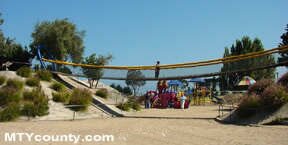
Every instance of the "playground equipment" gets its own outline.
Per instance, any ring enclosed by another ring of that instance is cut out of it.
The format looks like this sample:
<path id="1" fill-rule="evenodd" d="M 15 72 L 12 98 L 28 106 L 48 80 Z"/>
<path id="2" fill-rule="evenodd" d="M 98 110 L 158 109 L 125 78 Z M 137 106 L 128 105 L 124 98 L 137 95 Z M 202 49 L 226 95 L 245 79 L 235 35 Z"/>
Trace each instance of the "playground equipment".
<path id="1" fill-rule="evenodd" d="M 180 102 L 180 97 L 182 96 L 177 96 L 177 93 L 175 92 L 166 92 L 159 94 L 155 91 L 149 91 L 145 94 L 151 93 L 149 92 L 154 92 L 155 95 L 151 97 L 151 100 L 152 108 L 160 108 L 164 109 L 165 108 L 175 108 L 179 109 L 181 107 Z M 188 98 L 185 102 L 185 106 L 183 107 L 187 108 L 189 107 L 190 101 Z M 184 95 L 183 93 L 182 95 Z"/>
<path id="2" fill-rule="evenodd" d="M 244 61 L 248 59 L 263 57 L 271 56 L 273 55 L 276 60 L 279 56 L 278 54 L 288 51 L 288 46 L 284 46 L 282 47 L 276 48 L 269 50 L 263 51 L 244 54 L 236 56 L 232 56 L 218 59 L 196 62 L 183 63 L 175 64 L 163 65 L 159 65 L 161 72 L 159 78 L 155 78 L 155 65 L 145 66 L 100 66 L 88 64 L 82 64 L 69 62 L 50 59 L 39 57 L 43 62 L 62 65 L 69 66 L 73 73 L 68 75 L 84 77 L 86 76 L 80 71 L 82 67 L 94 69 L 103 69 L 105 75 L 100 79 L 121 80 L 125 80 L 127 79 L 126 75 L 128 70 L 140 70 L 146 78 L 133 78 L 136 80 L 144 80 L 148 81 L 163 80 L 175 80 L 196 78 L 221 75 L 239 72 L 251 71 L 271 68 L 284 65 L 287 65 L 288 62 L 283 62 L 273 63 L 265 65 L 261 65 L 260 61 L 258 67 L 251 67 L 247 66 L 247 68 L 240 69 L 234 68 L 225 72 L 221 71 L 222 64 L 227 64 L 231 63 Z M 59 73 L 56 69 L 55 73 Z"/>

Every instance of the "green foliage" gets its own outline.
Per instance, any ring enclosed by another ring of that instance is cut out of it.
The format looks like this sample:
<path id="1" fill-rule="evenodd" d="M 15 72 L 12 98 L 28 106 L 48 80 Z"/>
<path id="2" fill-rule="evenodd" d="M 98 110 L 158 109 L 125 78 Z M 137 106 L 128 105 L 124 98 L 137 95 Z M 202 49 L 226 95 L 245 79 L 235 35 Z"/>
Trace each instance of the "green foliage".
<path id="1" fill-rule="evenodd" d="M 141 107 L 139 103 L 135 102 L 133 102 L 132 105 L 132 109 L 137 110 L 135 111 L 140 111 L 141 109 Z"/>
<path id="2" fill-rule="evenodd" d="M 130 104 L 126 102 L 127 103 L 119 103 L 116 107 L 124 111 L 130 111 L 131 107 L 131 104 Z"/>
<path id="3" fill-rule="evenodd" d="M 6 77 L 2 76 L 0 76 L 0 85 L 3 85 L 5 83 L 6 79 Z"/>
<path id="4" fill-rule="evenodd" d="M 53 99 L 53 101 L 57 102 L 68 103 L 70 99 L 71 95 L 71 93 L 67 91 L 61 91 L 63 92 L 52 93 Z"/>
<path id="5" fill-rule="evenodd" d="M 49 71 L 45 70 L 39 70 L 36 72 L 36 76 L 41 80 L 50 82 L 52 79 L 52 75 Z"/>
<path id="6" fill-rule="evenodd" d="M 102 98 L 107 99 L 108 97 L 108 93 L 107 89 L 103 89 L 105 88 L 101 89 L 100 89 L 96 91 L 96 95 Z"/>
<path id="7" fill-rule="evenodd" d="M 21 81 L 16 79 L 8 79 L 7 84 L 6 82 L 6 87 L 13 88 L 17 90 L 22 90 L 24 86 L 24 82 Z"/>
<path id="8" fill-rule="evenodd" d="M 83 39 L 85 31 L 78 31 L 75 24 L 71 23 L 68 19 L 57 19 L 53 21 L 44 21 L 40 23 L 37 24 L 33 33 L 32 34 L 33 41 L 30 45 L 31 49 L 32 47 L 32 52 L 35 56 L 37 53 L 37 46 L 39 45 L 43 46 L 42 51 L 42 53 L 43 57 L 48 58 L 60 60 L 67 60 L 68 58 L 77 63 L 81 62 L 83 51 L 84 53 Z"/>
<path id="9" fill-rule="evenodd" d="M 288 72 L 286 73 L 282 76 L 280 77 L 277 83 L 278 84 L 279 84 L 287 88 L 288 88 Z"/>
<path id="10" fill-rule="evenodd" d="M 136 95 L 136 90 L 142 86 L 144 86 L 146 84 L 145 77 L 142 73 L 141 71 L 137 70 L 130 70 L 127 72 L 126 83 L 127 85 L 132 87 L 134 95 L 135 97 Z M 139 79 L 144 79 L 142 80 Z"/>
<path id="11" fill-rule="evenodd" d="M 257 111 L 261 110 L 272 111 L 272 112 L 276 110 L 283 105 L 287 103 L 288 103 L 288 92 L 287 88 L 278 84 L 275 84 L 273 81 L 265 79 L 259 81 L 250 87 L 249 90 L 248 94 L 243 98 L 242 99 L 238 109 L 237 110 L 239 116 L 243 118 L 252 116 L 253 115 L 257 113 Z"/>
<path id="12" fill-rule="evenodd" d="M 28 78 L 26 81 L 26 85 L 33 87 L 38 87 L 40 84 L 40 80 L 37 78 L 33 78 L 35 77 L 31 78 Z"/>
<path id="13" fill-rule="evenodd" d="M 132 95 L 132 89 L 131 91 L 130 87 L 126 86 L 125 87 L 121 87 L 118 83 L 118 85 L 115 85 L 114 83 L 109 86 L 115 89 L 121 93 L 125 94 L 123 95 L 129 95 L 127 96 Z"/>
<path id="14" fill-rule="evenodd" d="M 28 49 L 27 48 L 23 48 L 20 44 L 16 43 L 15 40 L 8 37 L 6 38 L 3 33 L 1 29 L 0 30 L 0 66 L 4 63 L 8 61 L 12 62 L 13 61 L 17 61 L 29 63 L 29 59 L 32 57 Z M 22 64 L 12 64 L 9 68 L 9 70 L 16 70 L 22 66 L 24 65 Z M 4 20 L 0 18 L 0 25 L 2 25 L 4 21 Z M 5 69 L 4 67 L 0 67 L 0 69 Z M 1 18 L 1 14 L 0 12 L 0 16 Z"/>
<path id="15" fill-rule="evenodd" d="M 130 87 L 127 86 L 123 88 L 123 94 L 128 95 L 132 95 L 132 89 L 131 91 Z"/>
<path id="16" fill-rule="evenodd" d="M 21 115 L 28 116 L 29 117 L 33 117 L 37 116 L 37 113 L 35 105 L 34 106 L 33 102 L 24 102 L 24 103 L 23 107 L 21 111 Z"/>
<path id="17" fill-rule="evenodd" d="M 32 75 L 32 71 L 30 67 L 24 66 L 22 67 L 18 69 L 17 69 L 16 73 L 18 73 L 16 74 L 23 77 L 27 77 L 26 78 L 31 76 Z"/>
<path id="18" fill-rule="evenodd" d="M 258 81 L 254 84 L 250 86 L 249 85 L 248 92 L 249 94 L 253 94 L 253 93 L 257 95 L 261 95 L 266 88 L 275 83 L 274 82 L 274 81 L 270 79 L 262 79 Z"/>
<path id="19" fill-rule="evenodd" d="M 276 107 L 276 108 L 281 106 L 286 103 L 288 103 L 288 96 L 287 89 L 280 85 L 279 85 L 274 84 L 266 88 L 262 94 L 261 99 L 262 104 L 268 106 Z"/>
<path id="20" fill-rule="evenodd" d="M 80 105 L 76 107 L 72 107 L 71 109 L 77 111 L 85 111 L 88 107 L 92 100 L 92 94 L 89 90 L 85 89 L 80 89 L 77 88 L 73 89 L 69 103 L 69 105 Z"/>
<path id="21" fill-rule="evenodd" d="M 9 121 L 17 119 L 20 115 L 21 111 L 20 113 L 20 105 L 18 103 L 12 102 L 13 103 L 9 103 L 4 109 L 0 111 L 0 121 Z"/>
<path id="22" fill-rule="evenodd" d="M 36 88 L 31 91 L 26 91 L 23 93 L 23 97 L 25 101 L 28 101 L 33 102 L 34 107 L 33 107 L 35 115 L 40 116 L 47 115 L 48 113 L 49 106 L 48 105 L 48 99 L 45 95 L 43 91 L 39 88 Z"/>
<path id="23" fill-rule="evenodd" d="M 102 55 L 96 56 L 96 54 L 94 53 L 87 57 L 86 57 L 82 63 L 84 64 L 88 64 L 102 66 L 107 65 L 112 58 L 112 55 L 104 56 Z M 95 69 L 87 68 L 83 67 L 82 70 L 84 75 L 86 75 L 89 79 L 90 88 L 94 87 L 93 86 L 93 82 L 96 80 L 98 83 L 99 79 L 103 76 L 103 72 L 104 73 L 102 68 L 93 68 Z M 96 85 L 97 88 L 97 83 Z"/>
<path id="24" fill-rule="evenodd" d="M 61 83 L 57 82 L 53 82 L 51 86 L 50 87 L 54 90 L 60 92 L 65 90 L 65 86 Z"/>
<path id="25" fill-rule="evenodd" d="M 275 78 L 274 77 L 274 73 L 275 69 L 274 68 L 270 68 L 270 69 L 259 70 L 250 72 L 242 72 L 229 74 L 225 74 L 221 76 L 221 88 L 224 89 L 234 89 L 237 85 L 237 84 L 243 76 L 249 76 L 253 78 L 257 81 L 264 78 L 271 79 Z M 262 43 L 260 39 L 257 38 L 253 40 L 246 36 L 240 40 L 236 40 L 235 44 L 233 44 L 230 48 L 230 49 L 226 47 L 225 50 L 223 58 L 234 56 L 255 52 L 264 51 L 264 48 Z M 221 72 L 228 72 L 240 70 L 244 70 L 254 68 L 261 66 L 265 66 L 270 65 L 275 63 L 274 57 L 272 55 L 269 55 L 265 56 L 237 61 L 236 62 L 224 63 L 223 68 L 222 66 Z"/>
<path id="26" fill-rule="evenodd" d="M 12 87 L 8 87 L 6 86 L 0 89 L 0 106 L 3 105 L 5 105 L 11 102 L 19 102 L 21 99 L 21 91 L 18 90 Z"/>
<path id="27" fill-rule="evenodd" d="M 280 37 L 282 41 L 279 45 L 279 47 L 283 46 L 288 45 L 288 23 L 286 26 L 286 32 L 281 35 L 281 37 Z M 287 51 L 282 53 L 281 54 L 282 57 L 278 59 L 280 60 L 277 61 L 281 62 L 288 61 L 288 52 Z"/>
<path id="28" fill-rule="evenodd" d="M 124 111 L 130 111 L 132 109 L 138 111 L 142 110 L 141 109 L 141 108 L 140 104 L 136 101 L 137 100 L 133 98 L 129 98 L 127 102 L 123 103 L 119 103 L 116 107 Z"/>
<path id="29" fill-rule="evenodd" d="M 250 96 L 246 96 L 244 97 L 239 105 L 239 107 L 237 111 L 238 115 L 243 118 L 251 117 L 251 116 L 255 114 L 261 105 L 260 102 L 260 97 L 256 95 L 252 95 Z"/>

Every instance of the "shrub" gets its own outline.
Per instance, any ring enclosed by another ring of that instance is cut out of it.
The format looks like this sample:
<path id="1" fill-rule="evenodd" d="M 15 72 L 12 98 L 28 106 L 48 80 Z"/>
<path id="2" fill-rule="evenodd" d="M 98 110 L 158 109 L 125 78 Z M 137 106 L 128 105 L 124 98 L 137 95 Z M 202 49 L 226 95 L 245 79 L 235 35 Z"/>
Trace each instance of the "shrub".
<path id="1" fill-rule="evenodd" d="M 284 104 L 288 102 L 288 94 L 285 88 L 286 87 L 284 87 L 280 85 L 275 84 L 266 88 L 262 94 L 261 99 L 261 100 L 264 106 L 265 105 L 275 107 L 279 107 Z"/>
<path id="2" fill-rule="evenodd" d="M 248 89 L 248 93 L 251 94 L 255 93 L 257 95 L 261 95 L 265 89 L 266 88 L 271 85 L 274 84 L 274 81 L 270 79 L 264 79 L 257 81 L 255 84 L 251 85 Z"/>
<path id="3" fill-rule="evenodd" d="M 6 84 L 6 87 L 13 88 L 17 90 L 22 90 L 24 86 L 24 83 L 22 81 L 15 79 L 9 79 Z"/>
<path id="4" fill-rule="evenodd" d="M 49 71 L 45 70 L 38 70 L 36 73 L 36 75 L 39 79 L 45 81 L 49 81 L 47 82 L 51 81 L 52 77 L 52 75 Z"/>
<path id="5" fill-rule="evenodd" d="M 80 89 L 77 88 L 73 89 L 69 103 L 69 105 L 82 105 L 78 107 L 73 107 L 70 109 L 77 111 L 85 111 L 92 100 L 92 94 L 89 90 L 85 89 Z"/>
<path id="6" fill-rule="evenodd" d="M 25 66 L 24 66 L 20 68 L 16 71 L 17 76 L 18 75 L 24 77 L 30 77 L 32 75 L 32 71 L 29 67 Z"/>
<path id="7" fill-rule="evenodd" d="M 137 111 L 140 111 L 141 110 L 141 106 L 140 105 L 135 99 L 131 98 L 129 98 L 129 100 L 127 102 L 118 104 L 116 107 L 124 111 L 130 111 L 131 108 Z"/>
<path id="8" fill-rule="evenodd" d="M 239 105 L 239 107 L 237 111 L 238 111 L 238 115 L 243 118 L 246 118 L 251 116 L 255 114 L 261 105 L 260 102 L 260 97 L 256 95 L 249 95 L 251 96 L 246 96 L 244 97 Z"/>
<path id="9" fill-rule="evenodd" d="M 63 91 L 65 88 L 66 87 L 62 84 L 58 82 L 53 82 L 53 84 L 49 87 L 56 91 Z"/>
<path id="10" fill-rule="evenodd" d="M 238 94 L 227 94 L 223 96 L 223 99 L 225 103 L 230 104 L 238 104 L 242 101 L 241 100 L 244 96 L 244 94 L 240 93 L 236 93 Z"/>
<path id="11" fill-rule="evenodd" d="M 140 103 L 134 98 L 129 98 L 128 102 L 126 103 L 129 103 L 132 109 L 137 110 L 135 111 L 140 111 L 141 109 Z"/>
<path id="12" fill-rule="evenodd" d="M 96 95 L 102 98 L 103 98 L 107 99 L 108 97 L 108 93 L 107 89 L 100 89 L 96 91 Z"/>
<path id="13" fill-rule="evenodd" d="M 132 109 L 137 110 L 135 111 L 140 111 L 141 109 L 141 105 L 137 102 L 133 102 L 132 105 Z"/>
<path id="14" fill-rule="evenodd" d="M 62 92 L 52 93 L 53 99 L 53 101 L 57 102 L 68 103 L 70 99 L 71 95 L 68 91 L 64 91 Z"/>
<path id="15" fill-rule="evenodd" d="M 3 76 L 0 76 L 0 85 L 4 84 L 6 80 L 7 79 Z"/>
<path id="16" fill-rule="evenodd" d="M 13 102 L 9 104 L 1 111 L 0 112 L 0 121 L 9 121 L 14 120 L 20 116 L 20 105 L 17 103 Z"/>
<path id="17" fill-rule="evenodd" d="M 277 82 L 277 84 L 283 85 L 284 87 L 288 88 L 288 72 L 286 73 L 282 76 L 281 76 Z"/>
<path id="18" fill-rule="evenodd" d="M 26 81 L 26 85 L 31 86 L 31 87 L 36 86 L 36 87 L 40 85 L 40 80 L 37 78 L 28 78 Z"/>
<path id="19" fill-rule="evenodd" d="M 40 116 L 47 115 L 48 113 L 49 106 L 48 105 L 48 99 L 45 95 L 43 91 L 42 92 L 40 88 L 36 88 L 31 91 L 25 91 L 23 94 L 23 96 L 24 100 L 33 102 L 34 106 L 34 110 L 36 115 Z"/>
<path id="20" fill-rule="evenodd" d="M 19 102 L 21 98 L 21 91 L 14 89 L 16 88 L 10 87 L 4 86 L 6 87 L 1 88 L 0 91 L 0 106 L 3 105 L 5 105 L 11 102 Z"/>
<path id="21" fill-rule="evenodd" d="M 130 104 L 126 102 L 124 103 L 119 103 L 116 107 L 124 111 L 130 111 L 131 107 L 131 104 Z"/>
<path id="22" fill-rule="evenodd" d="M 34 117 L 38 114 L 37 113 L 34 105 L 33 102 L 28 102 L 30 101 L 26 102 L 25 102 L 21 111 L 21 114 L 25 116 Z"/>
<path id="23" fill-rule="evenodd" d="M 33 90 L 31 91 L 24 91 L 23 94 L 23 99 L 26 101 L 33 101 L 34 100 L 34 96 L 38 95 L 38 92 L 37 92 Z"/>

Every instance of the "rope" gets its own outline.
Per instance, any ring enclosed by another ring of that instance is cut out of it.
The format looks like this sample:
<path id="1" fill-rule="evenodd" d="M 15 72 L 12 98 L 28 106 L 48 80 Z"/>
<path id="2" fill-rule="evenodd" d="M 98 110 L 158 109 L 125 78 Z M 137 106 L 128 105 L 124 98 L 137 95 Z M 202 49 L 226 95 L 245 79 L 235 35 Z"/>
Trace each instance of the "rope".
<path id="1" fill-rule="evenodd" d="M 244 72 L 261 70 L 266 69 L 273 68 L 281 66 L 284 66 L 288 64 L 288 61 L 285 61 L 283 62 L 270 65 L 257 67 L 246 69 L 238 69 L 240 70 L 222 72 L 208 73 L 196 75 L 177 76 L 169 77 L 151 78 L 153 77 L 145 78 L 137 78 L 133 80 L 143 80 L 150 81 L 167 80 L 178 80 L 195 78 L 210 77 L 224 75 L 236 73 Z M 76 74 L 69 74 L 55 71 L 51 71 L 52 73 L 67 76 L 82 77 L 86 78 L 88 76 Z M 127 78 L 113 77 L 103 77 L 100 79 L 105 80 L 127 80 Z"/>
<path id="2" fill-rule="evenodd" d="M 259 57 L 262 56 L 269 55 L 275 53 L 281 53 L 287 51 L 288 51 L 288 45 L 280 47 L 264 51 L 255 52 L 244 54 L 239 55 L 235 56 L 231 56 L 223 58 L 216 59 L 204 61 L 195 62 L 183 63 L 174 64 L 166 65 L 159 65 L 160 69 L 168 69 L 181 68 L 194 67 L 211 65 L 216 64 L 232 62 L 238 61 L 246 59 Z M 143 66 L 103 66 L 88 64 L 75 63 L 57 60 L 54 60 L 42 58 L 43 61 L 60 64 L 67 65 L 83 67 L 90 68 L 100 68 L 109 69 L 128 70 L 153 70 L 155 69 L 155 65 Z"/>

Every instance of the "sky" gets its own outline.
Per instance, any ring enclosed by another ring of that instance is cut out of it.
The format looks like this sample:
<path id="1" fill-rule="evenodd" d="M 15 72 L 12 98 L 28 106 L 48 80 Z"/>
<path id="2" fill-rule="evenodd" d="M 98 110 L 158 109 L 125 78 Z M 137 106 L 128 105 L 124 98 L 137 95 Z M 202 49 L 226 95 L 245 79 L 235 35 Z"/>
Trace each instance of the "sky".
<path id="1" fill-rule="evenodd" d="M 1 27 L 5 35 L 15 39 L 15 40 L 23 45 L 28 45 L 32 42 L 31 34 L 36 24 L 43 21 L 67 18 L 77 26 L 78 30 L 83 30 L 87 32 L 84 38 L 85 52 L 86 57 L 92 53 L 101 54 L 112 54 L 114 58 L 110 64 L 113 65 L 154 65 L 157 60 L 161 60 L 161 64 L 166 64 L 197 61 L 219 58 L 223 56 L 224 48 L 232 45 L 236 40 L 244 36 L 248 36 L 252 38 L 260 38 L 267 49 L 277 47 L 280 42 L 280 37 L 288 23 L 287 18 L 288 8 L 287 10 L 288 0 L 275 0 L 271 1 L 265 0 L 219 0 L 215 1 L 207 0 L 0 0 L 0 11 L 5 22 Z"/>

